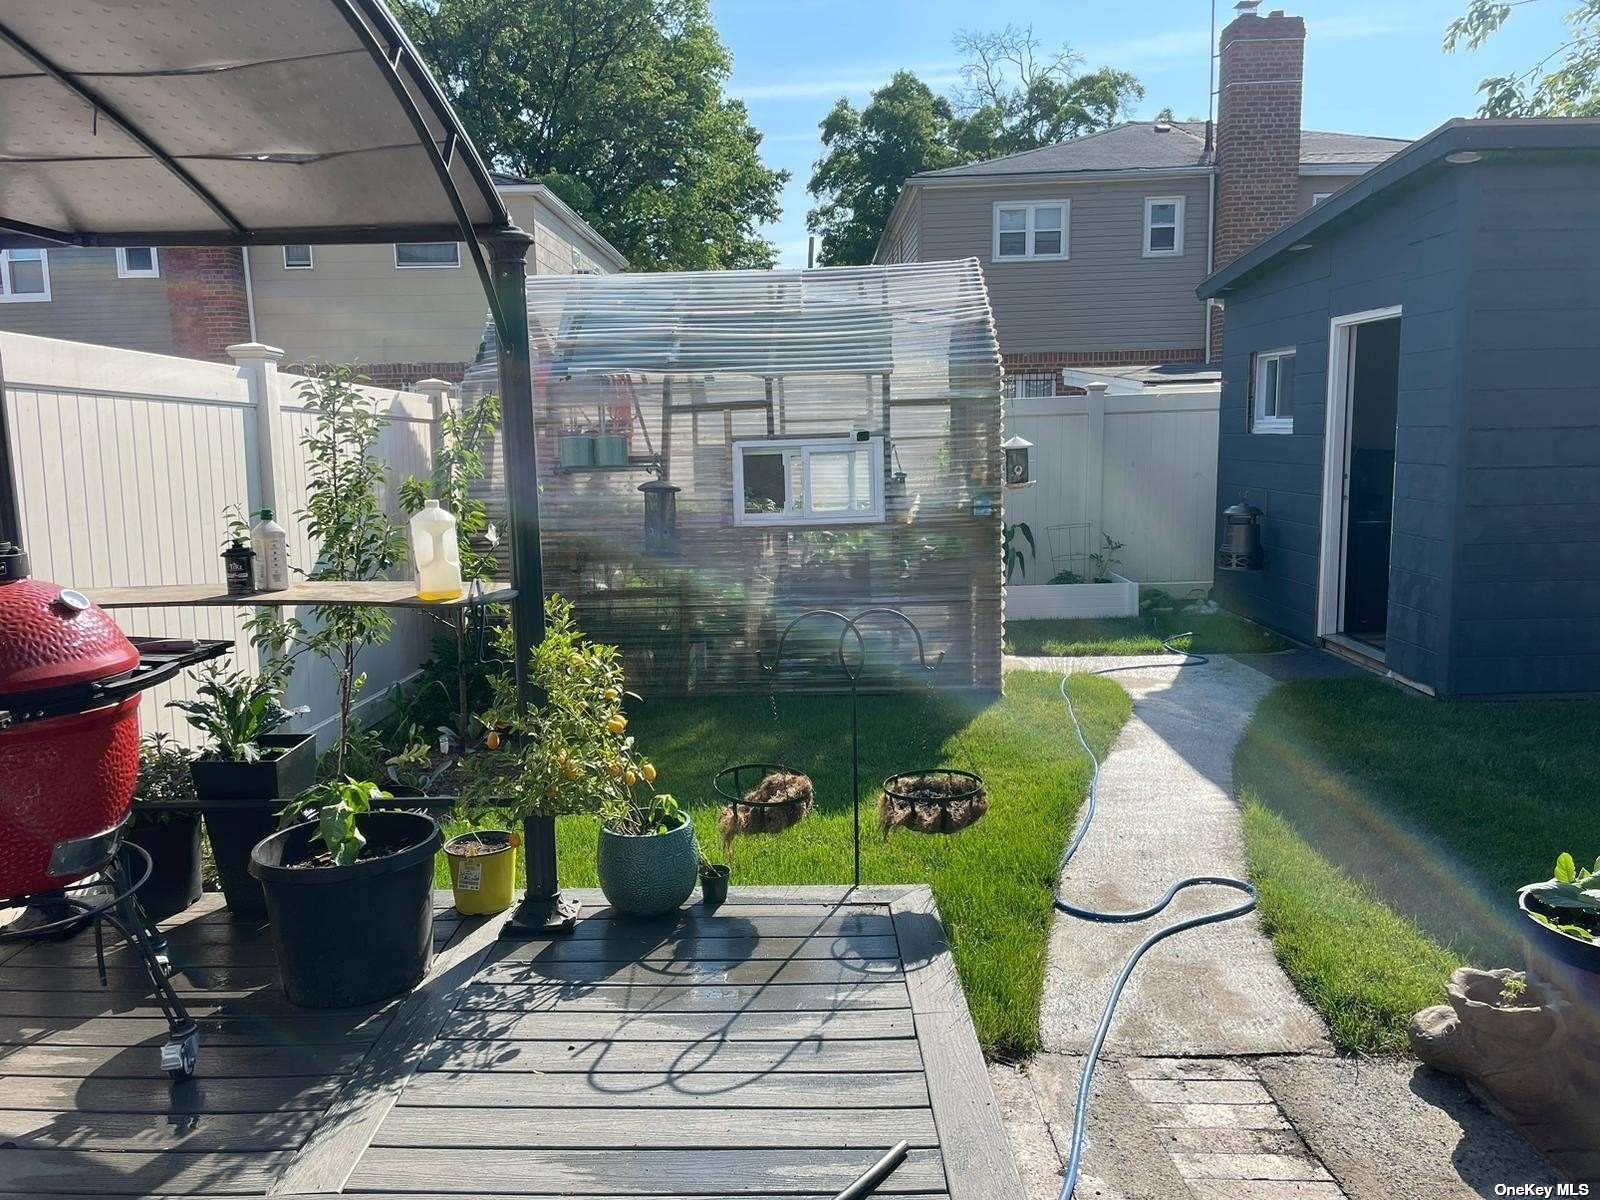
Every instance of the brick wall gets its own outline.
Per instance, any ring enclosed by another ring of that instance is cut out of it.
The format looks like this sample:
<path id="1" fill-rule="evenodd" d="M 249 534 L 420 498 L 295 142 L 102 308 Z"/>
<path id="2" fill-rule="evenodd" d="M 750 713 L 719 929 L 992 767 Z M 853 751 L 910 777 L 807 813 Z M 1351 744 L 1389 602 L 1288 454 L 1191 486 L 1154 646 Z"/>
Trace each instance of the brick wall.
<path id="1" fill-rule="evenodd" d="M 1267 15 L 1243 14 L 1223 29 L 1219 42 L 1215 267 L 1220 267 L 1294 218 L 1298 207 L 1301 112 L 1305 27 L 1304 20 L 1275 11 Z M 1212 361 L 1221 358 L 1222 317 L 1213 312 Z"/>
<path id="2" fill-rule="evenodd" d="M 1201 363 L 1204 354 L 1203 349 L 1192 348 L 1157 348 L 1116 351 L 1046 352 L 1003 355 L 1004 371 L 1013 374 L 1031 374 L 1049 372 L 1056 374 L 1055 395 L 1082 394 L 1082 389 L 1064 385 L 1058 375 L 1062 369 L 1122 366 L 1138 366 L 1166 363 Z"/>
<path id="3" fill-rule="evenodd" d="M 172 328 L 173 353 L 177 356 L 220 362 L 231 362 L 225 347 L 252 340 L 241 250 L 229 247 L 173 247 L 160 250 L 160 265 L 166 288 Z"/>
<path id="4" fill-rule="evenodd" d="M 405 390 L 418 381 L 431 378 L 459 384 L 470 363 L 459 361 L 430 362 L 401 362 L 358 364 L 358 368 L 372 387 Z M 284 372 L 295 374 L 311 374 L 320 364 L 297 363 L 284 365 Z"/>

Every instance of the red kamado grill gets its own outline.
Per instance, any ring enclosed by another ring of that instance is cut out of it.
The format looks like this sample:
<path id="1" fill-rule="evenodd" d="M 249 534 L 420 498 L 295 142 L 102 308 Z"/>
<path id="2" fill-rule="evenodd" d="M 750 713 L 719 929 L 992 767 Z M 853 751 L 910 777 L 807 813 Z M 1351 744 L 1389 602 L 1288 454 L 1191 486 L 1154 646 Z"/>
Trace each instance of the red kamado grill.
<path id="1" fill-rule="evenodd" d="M 0 542 L 0 715 L 0 909 L 30 904 L 43 918 L 21 930 L 0 932 L 2 938 L 67 932 L 87 922 L 108 921 L 121 931 L 145 963 L 173 1031 L 163 1064 L 177 1078 L 192 1075 L 198 1045 L 193 1025 L 168 982 L 164 946 L 137 909 L 135 897 L 151 866 L 140 847 L 122 844 L 139 768 L 139 692 L 232 648 L 228 642 L 125 637 L 114 621 L 79 592 L 26 576 L 26 559 L 14 547 Z"/>

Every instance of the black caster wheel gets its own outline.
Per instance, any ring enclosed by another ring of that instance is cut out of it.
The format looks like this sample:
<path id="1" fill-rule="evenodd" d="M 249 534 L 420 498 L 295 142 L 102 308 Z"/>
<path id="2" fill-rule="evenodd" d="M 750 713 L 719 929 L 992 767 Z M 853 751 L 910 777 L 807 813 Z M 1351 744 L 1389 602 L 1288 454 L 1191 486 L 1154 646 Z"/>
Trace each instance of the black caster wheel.
<path id="1" fill-rule="evenodd" d="M 192 1078 L 196 1070 L 198 1060 L 199 1038 L 197 1030 L 192 1030 L 185 1035 L 171 1039 L 163 1045 L 161 1053 L 161 1065 L 173 1080 L 184 1081 Z"/>

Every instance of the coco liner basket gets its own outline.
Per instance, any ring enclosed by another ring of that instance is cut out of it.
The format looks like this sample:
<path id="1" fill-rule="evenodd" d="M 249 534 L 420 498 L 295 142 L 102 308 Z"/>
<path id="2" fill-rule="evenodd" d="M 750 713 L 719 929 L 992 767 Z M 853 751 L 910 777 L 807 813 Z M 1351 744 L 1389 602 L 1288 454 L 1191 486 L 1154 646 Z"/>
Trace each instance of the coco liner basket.
<path id="1" fill-rule="evenodd" d="M 730 848 L 735 838 L 742 835 L 779 833 L 798 823 L 813 809 L 815 801 L 814 787 L 809 777 L 780 764 L 764 763 L 748 763 L 724 768 L 713 777 L 714 790 L 727 802 L 718 820 L 724 850 Z"/>
<path id="2" fill-rule="evenodd" d="M 988 811 L 988 797 L 981 778 L 972 772 L 941 768 L 894 775 L 885 780 L 879 807 L 880 827 L 885 837 L 895 828 L 930 834 L 951 834 L 971 826 Z"/>

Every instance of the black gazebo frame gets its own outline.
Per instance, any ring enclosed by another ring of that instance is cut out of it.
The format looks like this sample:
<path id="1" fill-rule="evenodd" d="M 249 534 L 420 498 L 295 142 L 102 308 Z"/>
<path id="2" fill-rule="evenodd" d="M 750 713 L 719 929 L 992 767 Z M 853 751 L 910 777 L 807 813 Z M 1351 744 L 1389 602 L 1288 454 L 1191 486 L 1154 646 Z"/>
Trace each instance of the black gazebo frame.
<path id="1" fill-rule="evenodd" d="M 526 256 L 533 238 L 514 223 L 482 159 L 411 41 L 379 0 L 323 0 L 345 20 L 367 52 L 417 136 L 456 218 L 452 224 L 248 227 L 184 165 L 82 78 L 70 73 L 0 20 L 0 41 L 92 107 L 97 116 L 119 129 L 204 203 L 227 229 L 177 232 L 134 229 L 95 234 L 53 229 L 0 217 L 0 248 L 155 246 L 272 246 L 286 244 L 342 245 L 413 241 L 465 241 L 498 333 L 503 446 L 507 462 L 517 462 L 518 470 L 506 472 L 509 533 L 516 685 L 522 704 L 534 699 L 525 649 L 544 637 L 543 589 L 535 426 L 526 299 Z M 527 847 L 527 894 L 512 923 L 523 932 L 571 929 L 578 906 L 561 895 L 557 882 L 553 820 L 546 836 L 535 837 Z M 0 540 L 21 547 L 23 531 L 3 382 L 0 378 Z M 496 218 L 490 223 L 474 224 L 450 166 L 460 160 Z M 444 132 L 437 142 L 429 118 Z"/>

